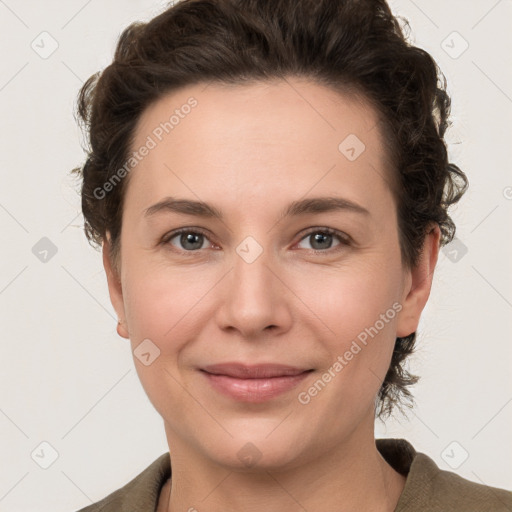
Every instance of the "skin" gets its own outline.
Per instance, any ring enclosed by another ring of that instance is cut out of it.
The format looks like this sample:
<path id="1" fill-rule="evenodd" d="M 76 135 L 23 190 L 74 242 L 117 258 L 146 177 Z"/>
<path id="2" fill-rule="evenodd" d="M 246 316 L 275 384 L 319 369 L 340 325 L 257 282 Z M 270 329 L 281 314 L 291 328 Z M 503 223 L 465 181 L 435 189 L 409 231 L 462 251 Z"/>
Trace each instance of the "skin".
<path id="1" fill-rule="evenodd" d="M 148 338 L 160 349 L 160 355 L 147 367 L 134 357 L 135 366 L 147 395 L 163 419 L 172 463 L 172 480 L 163 487 L 157 511 L 245 511 L 394 510 L 406 480 L 390 467 L 376 449 L 374 437 L 374 401 L 390 363 L 395 337 L 414 333 L 429 295 L 439 249 L 439 228 L 435 225 L 427 235 L 418 265 L 408 270 L 401 262 L 395 202 L 389 184 L 391 176 L 375 112 L 364 102 L 302 79 L 232 86 L 196 84 L 164 96 L 142 113 L 133 148 L 140 147 L 155 127 L 193 96 L 199 103 L 130 173 L 123 211 L 120 262 L 110 261 L 108 239 L 104 241 L 103 256 L 111 300 L 120 320 L 118 335 L 131 340 L 132 350 Z M 276 362 L 315 370 L 297 388 L 258 405 L 240 402 L 215 392 L 198 367 L 228 361 L 251 363 Z M 313 385 L 349 348 L 353 340 L 395 304 L 402 309 L 306 406 L 298 402 L 298 394 Z M 345 210 L 282 217 L 281 212 L 292 200 L 328 196 L 342 197 L 365 207 L 367 215 Z M 207 202 L 223 212 L 223 221 L 167 211 L 146 218 L 144 210 L 167 196 Z M 367 147 L 355 161 L 349 161 L 337 148 L 348 134 L 355 134 Z M 177 236 L 162 242 L 175 228 L 202 228 L 206 234 L 193 249 Z M 235 250 L 250 235 L 264 250 L 256 260 L 248 264 Z M 236 454 L 249 442 L 256 447 L 260 459 L 249 468 Z M 314 233 L 328 227 L 350 237 L 348 244 L 336 237 L 315 245 Z"/>

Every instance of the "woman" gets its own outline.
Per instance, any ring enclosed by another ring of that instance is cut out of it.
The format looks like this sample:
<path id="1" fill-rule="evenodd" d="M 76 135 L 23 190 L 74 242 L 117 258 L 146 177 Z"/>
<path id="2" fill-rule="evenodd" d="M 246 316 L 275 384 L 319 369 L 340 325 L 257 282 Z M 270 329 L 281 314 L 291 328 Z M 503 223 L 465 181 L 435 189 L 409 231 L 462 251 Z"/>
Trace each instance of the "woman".
<path id="1" fill-rule="evenodd" d="M 87 125 L 91 148 L 84 167 L 75 171 L 83 178 L 82 203 L 88 240 L 102 246 L 110 297 L 119 318 L 117 333 L 131 342 L 137 373 L 149 398 L 163 419 L 169 450 L 127 485 L 83 511 L 307 511 L 512 510 L 512 492 L 471 482 L 438 468 L 433 460 L 402 439 L 374 439 L 374 421 L 411 400 L 408 387 L 418 379 L 402 366 L 414 347 L 417 325 L 428 298 L 440 246 L 452 240 L 455 229 L 447 208 L 458 201 L 468 185 L 464 172 L 448 161 L 444 137 L 451 105 L 432 57 L 406 42 L 400 27 L 384 0 L 184 0 L 147 23 L 134 23 L 122 33 L 112 65 L 88 79 L 80 93 L 79 114 Z"/>

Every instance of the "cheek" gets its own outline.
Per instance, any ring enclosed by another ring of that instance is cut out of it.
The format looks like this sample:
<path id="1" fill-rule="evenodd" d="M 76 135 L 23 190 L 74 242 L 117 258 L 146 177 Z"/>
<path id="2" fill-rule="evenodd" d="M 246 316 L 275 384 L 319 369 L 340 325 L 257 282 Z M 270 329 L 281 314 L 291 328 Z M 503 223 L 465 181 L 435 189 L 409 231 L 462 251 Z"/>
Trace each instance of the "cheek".
<path id="1" fill-rule="evenodd" d="M 146 338 L 153 340 L 164 354 L 177 353 L 186 340 L 193 338 L 201 327 L 201 322 L 196 321 L 202 312 L 214 293 L 214 288 L 219 276 L 213 272 L 199 272 L 197 268 L 172 269 L 142 261 L 129 267 L 123 287 L 123 295 L 131 340 L 134 347 L 142 340 Z"/>
<path id="2" fill-rule="evenodd" d="M 165 417 L 169 416 L 169 408 L 183 410 L 190 406 L 190 396 L 185 393 L 181 381 L 179 364 L 180 354 L 191 339 L 197 338 L 202 324 L 196 320 L 202 305 L 201 300 L 212 286 L 207 279 L 198 279 L 196 272 L 179 272 L 154 266 L 150 262 L 134 264 L 128 269 L 123 288 L 123 293 L 132 349 L 136 370 L 143 388 L 154 407 Z M 158 356 L 147 366 L 137 358 L 137 348 L 142 341 L 149 339 L 158 349 L 150 348 L 149 352 L 155 349 Z"/>
<path id="3" fill-rule="evenodd" d="M 355 267 L 333 274 L 328 286 L 322 286 L 323 280 L 316 282 L 316 292 L 307 294 L 307 287 L 303 289 L 304 300 L 320 320 L 318 327 L 323 334 L 318 341 L 322 340 L 328 356 L 324 370 L 332 369 L 337 377 L 335 386 L 345 387 L 349 382 L 351 389 L 348 393 L 369 395 L 377 391 L 388 369 L 396 337 L 396 326 L 398 315 L 402 308 L 400 303 L 399 274 L 400 269 L 395 262 L 385 266 L 377 265 L 357 268 Z M 336 361 L 341 363 L 336 368 L 332 368 Z"/>
<path id="4" fill-rule="evenodd" d="M 398 268 L 390 263 L 386 266 L 378 265 L 356 265 L 341 269 L 337 269 L 329 273 L 311 275 L 307 280 L 301 279 L 301 285 L 295 289 L 298 296 L 303 297 L 304 301 L 322 322 L 332 338 L 343 340 L 353 339 L 361 332 L 375 324 L 384 313 L 391 310 L 385 322 L 386 329 L 380 326 L 379 330 L 389 330 L 393 327 L 396 307 L 392 307 L 393 303 L 400 299 L 398 280 Z"/>
<path id="5" fill-rule="evenodd" d="M 398 314 L 402 307 L 399 301 L 398 289 L 392 273 L 371 272 L 368 267 L 365 272 L 350 271 L 345 274 L 339 273 L 336 279 L 331 280 L 332 286 L 319 290 L 304 300 L 322 321 L 317 323 L 323 334 L 319 335 L 317 342 L 325 352 L 324 365 L 319 371 L 318 378 L 309 388 L 302 388 L 299 400 L 311 416 L 331 424 L 333 436 L 352 421 L 363 418 L 371 407 L 389 367 L 396 337 L 396 325 Z M 332 411 L 350 411 L 350 414 L 333 415 Z"/>

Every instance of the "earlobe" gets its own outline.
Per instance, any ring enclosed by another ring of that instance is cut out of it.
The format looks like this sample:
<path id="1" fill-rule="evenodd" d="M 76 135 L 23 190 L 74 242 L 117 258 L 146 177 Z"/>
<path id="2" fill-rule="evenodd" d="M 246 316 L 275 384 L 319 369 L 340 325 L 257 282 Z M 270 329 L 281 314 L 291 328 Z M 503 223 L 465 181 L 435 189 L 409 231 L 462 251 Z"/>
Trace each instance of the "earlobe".
<path id="1" fill-rule="evenodd" d="M 397 337 L 405 337 L 416 331 L 418 326 L 421 314 L 425 306 L 430 294 L 435 267 L 437 262 L 440 245 L 440 231 L 439 226 L 435 223 L 426 235 L 417 265 L 413 268 L 407 270 L 407 275 L 402 304 L 403 308 L 399 316 L 397 324 Z"/>
<path id="2" fill-rule="evenodd" d="M 124 325 L 121 321 L 118 321 L 116 329 L 119 336 L 124 338 L 129 339 L 129 335 Z"/>
<path id="3" fill-rule="evenodd" d="M 121 280 L 120 276 L 112 261 L 110 241 L 109 242 L 108 235 L 104 240 L 102 246 L 102 250 L 103 264 L 106 275 L 110 298 L 113 307 L 119 319 L 116 329 L 119 336 L 127 339 L 129 338 L 129 334 L 125 324 L 125 317 L 124 304 Z"/>

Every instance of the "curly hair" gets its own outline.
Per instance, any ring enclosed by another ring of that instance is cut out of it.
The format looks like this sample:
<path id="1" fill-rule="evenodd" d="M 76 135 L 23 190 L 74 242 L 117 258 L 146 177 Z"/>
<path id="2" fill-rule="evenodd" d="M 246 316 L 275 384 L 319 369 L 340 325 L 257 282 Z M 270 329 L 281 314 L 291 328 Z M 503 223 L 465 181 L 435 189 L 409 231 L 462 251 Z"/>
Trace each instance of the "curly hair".
<path id="1" fill-rule="evenodd" d="M 455 227 L 447 209 L 462 197 L 468 186 L 467 177 L 455 164 L 449 163 L 444 135 L 449 123 L 451 97 L 446 93 L 446 79 L 431 56 L 408 42 L 405 28 L 410 29 L 407 20 L 395 17 L 384 0 L 182 0 L 147 22 L 134 22 L 120 34 L 112 63 L 103 70 L 92 75 L 82 87 L 78 96 L 77 119 L 87 133 L 87 156 L 83 166 L 72 170 L 81 180 L 81 194 L 85 233 L 91 245 L 98 247 L 108 235 L 115 268 L 119 257 L 124 192 L 129 181 L 129 174 L 106 193 L 97 194 L 127 161 L 141 114 L 156 100 L 178 88 L 203 82 L 240 84 L 291 77 L 302 77 L 340 92 L 354 92 L 363 98 L 375 109 L 393 173 L 391 186 L 396 202 L 402 263 L 410 268 L 416 265 L 425 237 L 433 222 L 440 226 L 442 246 L 453 239 Z M 394 406 L 413 405 L 413 399 L 408 387 L 419 379 L 407 371 L 403 363 L 415 349 L 416 332 L 396 340 L 391 362 L 376 399 L 377 417 L 389 416 Z"/>

